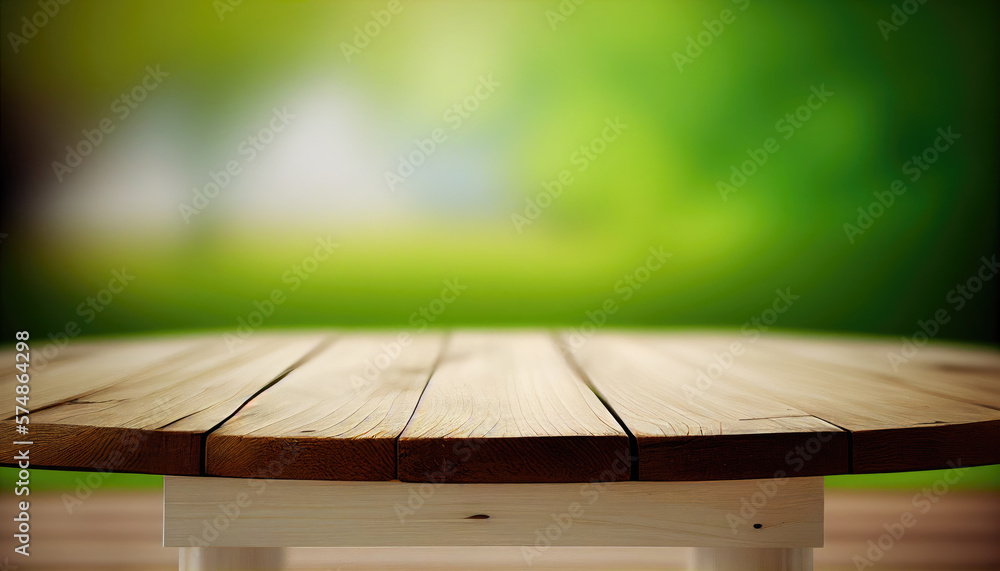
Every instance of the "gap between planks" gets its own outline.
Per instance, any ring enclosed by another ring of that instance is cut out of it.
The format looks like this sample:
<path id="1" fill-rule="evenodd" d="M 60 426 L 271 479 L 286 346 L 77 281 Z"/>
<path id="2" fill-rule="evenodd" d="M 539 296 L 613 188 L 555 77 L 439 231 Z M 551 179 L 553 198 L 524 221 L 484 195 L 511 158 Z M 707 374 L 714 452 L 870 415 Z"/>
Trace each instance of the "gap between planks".
<path id="1" fill-rule="evenodd" d="M 630 481 L 638 481 L 639 467 L 638 441 L 635 435 L 623 420 L 615 409 L 594 385 L 589 377 L 565 346 L 560 338 L 558 330 L 548 330 L 551 339 L 569 366 L 583 381 L 615 419 L 628 436 L 631 462 L 630 463 Z"/>
<path id="2" fill-rule="evenodd" d="M 208 430 L 201 434 L 200 441 L 201 450 L 199 455 L 200 461 L 199 472 L 201 476 L 206 476 L 207 455 L 208 451 L 207 442 L 208 437 L 238 413 L 253 400 L 288 376 L 293 371 L 329 347 L 337 339 L 337 335 L 325 335 L 316 346 L 291 365 L 274 379 L 250 396 L 229 415 Z"/>

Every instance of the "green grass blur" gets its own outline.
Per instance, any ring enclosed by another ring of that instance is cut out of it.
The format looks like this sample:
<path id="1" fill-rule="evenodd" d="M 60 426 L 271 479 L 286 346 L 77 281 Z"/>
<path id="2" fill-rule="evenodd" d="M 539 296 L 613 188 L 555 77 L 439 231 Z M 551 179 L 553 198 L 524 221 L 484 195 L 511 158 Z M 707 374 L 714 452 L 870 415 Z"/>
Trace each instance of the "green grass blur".
<path id="1" fill-rule="evenodd" d="M 455 2 L 410 3 L 348 64 L 341 49 L 384 3 L 247 3 L 220 19 L 205 3 L 173 3 L 167 12 L 146 1 L 69 5 L 18 53 L 3 51 L 2 85 L 10 106 L 32 109 L 43 98 L 53 119 L 37 121 L 48 137 L 37 180 L 53 182 L 49 164 L 101 116 L 114 96 L 139 81 L 146 65 L 156 62 L 173 75 L 155 96 L 176 106 L 169 135 L 184 150 L 189 186 L 177 188 L 178 204 L 232 153 L 234 123 L 248 133 L 258 112 L 284 101 L 282 88 L 325 78 L 367 98 L 374 109 L 402 140 L 377 152 L 376 165 L 392 169 L 398 155 L 442 123 L 440 112 L 469 93 L 481 74 L 492 74 L 502 85 L 429 162 L 472 170 L 465 178 L 446 178 L 447 196 L 412 180 L 388 200 L 406 213 L 390 220 L 324 209 L 290 184 L 271 191 L 299 208 L 260 218 L 239 218 L 240 195 L 224 195 L 188 226 L 178 216 L 156 224 L 111 208 L 76 226 L 47 214 L 46 205 L 64 199 L 73 181 L 42 189 L 10 216 L 2 254 L 4 328 L 56 333 L 79 316 L 75 308 L 105 285 L 113 268 L 125 267 L 138 278 L 83 330 L 88 335 L 181 328 L 232 327 L 310 251 L 314 238 L 329 235 L 343 246 L 268 320 L 268 326 L 335 325 L 407 325 L 411 314 L 436 296 L 444 278 L 458 278 L 470 288 L 437 324 L 575 324 L 613 292 L 614 284 L 644 260 L 646 248 L 660 245 L 675 256 L 615 317 L 616 326 L 739 325 L 769 303 L 777 287 L 789 287 L 802 298 L 779 327 L 907 334 L 946 303 L 948 291 L 967 280 L 996 249 L 996 4 L 981 2 L 924 6 L 885 41 L 876 21 L 891 18 L 891 4 L 851 2 L 819 5 L 712 2 L 588 2 L 552 28 L 546 16 L 558 3 L 505 2 L 471 5 Z M 852 244 L 843 229 L 902 173 L 903 164 L 934 142 L 937 129 L 951 126 L 962 137 Z M 952 316 L 942 337 L 986 341 L 994 339 L 995 292 L 988 287 Z M 768 137 L 777 137 L 781 149 L 724 202 L 716 185 Z M 575 181 L 519 234 L 510 220 L 561 171 L 572 168 Z M 574 150 L 599 135 L 606 118 L 619 117 L 629 128 L 581 173 L 569 160 Z M 680 72 L 675 58 L 724 9 L 732 9 L 736 19 Z M 814 85 L 834 93 L 786 142 L 774 124 L 806 102 Z M 3 3 L 4 22 L 12 26 L 34 3 Z M 121 129 L 143 130 L 141 109 Z"/>
<path id="2" fill-rule="evenodd" d="M 447 278 L 469 287 L 435 322 L 435 326 L 578 326 L 610 296 L 621 302 L 610 327 L 738 327 L 770 305 L 779 287 L 801 296 L 775 327 L 905 336 L 941 308 L 950 312 L 939 338 L 995 344 L 996 293 L 992 283 L 959 307 L 947 297 L 997 251 L 997 3 L 925 3 L 885 38 L 877 22 L 893 17 L 893 2 L 588 1 L 558 20 L 560 1 L 475 3 L 440 1 L 408 3 L 348 62 L 343 49 L 387 2 L 245 2 L 220 17 L 210 2 L 101 2 L 68 4 L 26 44 L 0 52 L 6 168 L 20 173 L 4 207 L 0 261 L 4 336 L 28 329 L 36 340 L 57 337 L 73 322 L 85 337 L 168 330 L 233 329 L 276 287 L 288 297 L 266 320 L 265 327 L 393 327 L 413 325 L 413 314 L 437 297 Z M 263 177 L 247 174 L 187 224 L 177 209 L 278 105 L 299 113 L 293 129 L 262 154 Z M 108 104 L 157 63 L 171 75 L 65 182 L 56 183 L 50 164 L 109 112 Z M 468 95 L 485 74 L 501 84 L 396 193 L 386 189 L 382 175 L 435 128 L 448 128 L 442 112 Z M 143 147 L 151 137 L 166 164 L 165 193 L 155 194 L 145 179 L 128 173 L 129 149 Z M 771 136 L 781 147 L 735 192 L 722 197 L 717 185 Z M 843 229 L 899 178 L 908 188 L 852 243 Z M 341 246 L 292 292 L 283 277 L 313 251 L 316 238 L 328 236 Z M 674 256 L 626 301 L 615 285 L 643 263 L 651 246 Z M 520 232 L 512 220 L 567 168 L 574 180 Z M 903 168 L 949 127 L 962 136 L 915 180 Z M 123 267 L 136 278 L 93 318 L 79 307 Z M 777 124 L 822 86 L 833 94 L 787 140 Z M 629 126 L 583 169 L 573 155 L 616 117 Z M 359 178 L 308 179 L 303 172 L 325 162 L 367 165 Z M 4 32 L 17 31 L 38 3 L 14 0 L 0 4 Z M 678 68 L 691 39 L 708 33 L 712 42 Z M 902 475 L 831 478 L 835 482 L 906 482 Z M 734 17 L 716 37 L 710 32 L 725 9 Z M 338 118 L 318 134 L 321 110 Z M 288 166 L 276 158 L 297 154 L 312 158 Z M 70 484 L 73 475 L 52 475 L 41 480 Z M 993 469 L 980 469 L 984 480 L 1000 481 Z M 151 481 L 116 475 L 110 482 Z M 273 181 L 261 192 L 251 179 Z"/>

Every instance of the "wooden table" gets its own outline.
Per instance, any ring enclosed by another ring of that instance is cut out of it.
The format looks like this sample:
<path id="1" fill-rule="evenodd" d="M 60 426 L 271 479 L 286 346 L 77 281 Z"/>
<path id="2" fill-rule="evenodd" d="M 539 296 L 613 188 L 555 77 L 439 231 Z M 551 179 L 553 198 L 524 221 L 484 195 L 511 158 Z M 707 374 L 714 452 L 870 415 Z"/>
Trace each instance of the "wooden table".
<path id="1" fill-rule="evenodd" d="M 31 467 L 164 474 L 164 545 L 182 547 L 181 569 L 279 568 L 284 546 L 507 546 L 520 552 L 525 568 L 549 560 L 566 546 L 691 546 L 693 569 L 812 569 L 812 548 L 823 545 L 823 475 L 960 468 L 1000 462 L 1000 352 L 935 343 L 920 347 L 892 339 L 698 332 L 577 332 L 464 330 L 452 332 L 257 332 L 245 339 L 215 334 L 72 342 L 48 363 L 30 370 L 30 431 L 20 435 L 10 406 L 0 424 L 2 464 L 14 467 L 21 452 L 29 450 Z M 14 350 L 9 351 L 0 393 L 15 393 Z"/>

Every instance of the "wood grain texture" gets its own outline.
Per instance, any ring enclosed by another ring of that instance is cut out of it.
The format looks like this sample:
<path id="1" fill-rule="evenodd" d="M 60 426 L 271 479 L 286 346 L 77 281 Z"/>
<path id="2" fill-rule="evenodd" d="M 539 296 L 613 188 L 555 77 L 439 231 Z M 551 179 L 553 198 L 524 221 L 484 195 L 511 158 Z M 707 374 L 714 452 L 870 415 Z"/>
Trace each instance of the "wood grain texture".
<path id="1" fill-rule="evenodd" d="M 947 468 L 951 462 L 967 466 L 1000 463 L 1000 415 L 998 410 L 945 397 L 888 380 L 880 376 L 832 366 L 827 362 L 751 342 L 746 344 L 746 353 L 736 359 L 714 383 L 716 387 L 731 385 L 758 391 L 762 394 L 795 403 L 797 408 L 851 432 L 852 472 L 867 473 Z M 731 342 L 731 337 L 707 337 L 679 339 L 674 343 L 692 363 L 708 363 Z"/>
<path id="2" fill-rule="evenodd" d="M 925 346 L 908 345 L 901 340 L 865 339 L 828 336 L 799 336 L 775 335 L 762 338 L 759 346 L 811 360 L 856 376 L 880 379 L 952 399 L 990 407 L 1000 410 L 1000 350 L 993 348 L 975 347 L 944 343 L 935 343 Z"/>
<path id="3" fill-rule="evenodd" d="M 164 360 L 176 358 L 195 349 L 204 340 L 203 336 L 166 336 L 128 340 L 113 338 L 105 340 L 72 340 L 48 361 L 40 362 L 38 355 L 45 350 L 45 344 L 36 341 L 29 344 L 35 362 L 29 366 L 30 380 L 30 400 L 31 410 L 36 412 L 53 405 L 69 401 L 126 380 L 142 373 L 146 369 L 160 365 Z M 0 393 L 13 395 L 18 371 L 14 367 L 14 352 L 5 352 L 3 359 L 3 374 L 0 378 Z M 12 399 L 3 404 L 3 420 L 14 417 L 14 403 Z"/>
<path id="4" fill-rule="evenodd" d="M 849 435 L 840 428 L 796 408 L 788 402 L 746 387 L 713 382 L 712 377 L 728 358 L 709 361 L 699 367 L 682 359 L 684 351 L 677 351 L 676 340 L 668 335 L 599 334 L 574 346 L 572 337 L 562 335 L 561 342 L 585 376 L 638 441 L 638 480 L 700 480 L 773 477 L 776 473 L 803 476 L 848 472 L 849 466 Z M 742 352 L 735 340 L 729 345 L 730 351 Z M 804 463 L 801 450 L 807 450 L 809 461 Z"/>
<path id="5" fill-rule="evenodd" d="M 258 333 L 231 351 L 219 334 L 91 341 L 74 340 L 43 368 L 32 369 L 30 431 L 32 466 L 165 474 L 215 474 L 249 477 L 387 480 L 392 477 L 415 482 L 561 482 L 629 479 L 631 471 L 642 480 L 689 480 L 769 477 L 783 471 L 792 476 L 900 471 L 1000 463 L 999 352 L 932 342 L 910 350 L 903 341 L 849 337 L 690 332 L 602 332 L 564 354 L 551 333 L 534 331 L 458 331 L 442 344 L 440 336 L 428 335 L 393 358 L 382 355 L 384 342 L 401 338 L 399 333 Z M 16 428 L 9 410 L 0 421 L 0 464 L 12 465 Z M 13 394 L 13 353 L 6 349 L 7 376 L 0 378 L 0 390 Z M 634 433 L 637 456 L 633 459 L 625 426 Z M 621 426 L 598 397 L 605 398 L 622 420 Z"/>
<path id="6" fill-rule="evenodd" d="M 243 479 L 164 477 L 164 546 L 212 545 L 238 547 L 521 546 L 525 566 L 545 559 L 546 546 L 693 546 L 769 548 L 776 547 L 815 547 L 823 544 L 823 478 L 787 478 L 782 484 L 759 480 L 696 482 L 644 482 L 434 485 L 399 482 L 356 482 L 273 480 L 262 489 L 260 481 Z M 776 491 L 754 511 L 745 524 L 734 523 L 744 505 L 771 485 Z M 240 517 L 226 518 L 222 509 L 239 501 Z M 208 526 L 218 518 L 226 525 Z"/>
<path id="7" fill-rule="evenodd" d="M 398 443 L 399 478 L 404 481 L 459 482 L 571 482 L 627 480 L 631 474 L 628 435 L 566 361 L 549 334 L 538 332 L 460 332 L 452 334 L 442 357 Z"/>
<path id="8" fill-rule="evenodd" d="M 271 335 L 257 334 L 232 351 L 220 335 L 203 340 L 197 350 L 180 354 L 175 359 L 159 360 L 137 369 L 126 379 L 31 414 L 30 435 L 39 444 L 32 448 L 32 465 L 40 467 L 69 467 L 96 470 L 164 474 L 199 474 L 202 460 L 201 436 L 230 416 L 252 396 L 285 373 L 324 340 L 322 335 Z M 0 454 L 4 461 L 14 456 L 15 424 L 10 419 L 0 422 Z"/>
<path id="9" fill-rule="evenodd" d="M 349 480 L 392 480 L 396 478 L 396 441 L 411 416 L 443 346 L 444 334 L 385 334 L 341 336 L 330 346 L 252 400 L 238 413 L 211 434 L 207 440 L 206 473 L 213 475 L 239 477 L 267 476 L 273 478 Z"/>

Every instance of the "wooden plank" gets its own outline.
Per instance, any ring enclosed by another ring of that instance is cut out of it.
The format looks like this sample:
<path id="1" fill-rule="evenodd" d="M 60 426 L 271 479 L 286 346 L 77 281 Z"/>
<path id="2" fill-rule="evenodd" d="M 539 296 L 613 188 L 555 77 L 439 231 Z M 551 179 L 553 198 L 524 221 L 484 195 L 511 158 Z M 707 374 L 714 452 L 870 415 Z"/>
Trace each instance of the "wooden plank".
<path id="1" fill-rule="evenodd" d="M 799 409 L 850 431 L 852 440 L 852 472 L 869 473 L 948 468 L 950 462 L 968 466 L 1000 463 L 1000 411 L 928 393 L 900 384 L 886 382 L 878 377 L 858 371 L 846 371 L 806 357 L 792 358 L 786 352 L 778 353 L 758 344 L 749 344 L 745 355 L 738 358 L 714 384 L 739 386 L 794 403 Z M 707 363 L 732 340 L 727 338 L 703 339 L 695 341 L 677 340 L 676 345 L 692 363 Z"/>
<path id="2" fill-rule="evenodd" d="M 574 368 L 580 366 L 636 434 L 639 453 L 635 476 L 644 479 L 755 478 L 785 471 L 793 475 L 947 468 L 949 461 L 966 466 L 1000 462 L 1000 412 L 996 405 L 998 352 L 968 351 L 932 343 L 911 354 L 897 371 L 886 371 L 886 352 L 898 348 L 893 340 L 805 339 L 714 334 L 597 334 L 568 362 L 550 335 L 540 332 L 464 332 L 456 335 L 399 439 L 394 460 L 391 446 L 437 353 L 435 348 L 414 350 L 387 367 L 390 384 L 374 383 L 365 397 L 322 382 L 323 366 L 350 380 L 376 348 L 360 334 L 337 342 L 356 350 L 340 351 L 335 344 L 326 364 L 276 384 L 218 432 L 219 474 L 249 476 L 277 461 L 288 478 L 391 478 L 397 461 L 399 479 L 435 482 L 551 482 L 628 479 L 631 465 L 626 433 Z M 323 334 L 257 335 L 231 354 L 219 336 L 76 342 L 42 370 L 32 370 L 30 439 L 47 444 L 31 448 L 33 466 L 161 473 L 199 473 L 206 435 L 320 344 Z M 9 464 L 14 455 L 15 427 L 9 416 L 0 423 L 0 462 Z M 853 463 L 844 467 L 843 436 L 835 426 L 851 432 Z M 738 340 L 746 353 L 726 356 Z M 712 373 L 708 388 L 700 386 L 701 372 Z M 2 384 L 12 393 L 12 366 Z"/>
<path id="3" fill-rule="evenodd" d="M 271 478 L 350 480 L 392 480 L 396 478 L 396 441 L 410 417 L 442 349 L 444 335 L 385 334 L 344 336 L 255 398 L 207 438 L 206 473 L 214 475 L 236 477 L 261 476 L 263 471 Z"/>
<path id="4" fill-rule="evenodd" d="M 721 356 L 698 367 L 674 355 L 676 339 L 670 336 L 634 335 L 614 333 L 596 335 L 575 348 L 563 337 L 564 346 L 578 364 L 584 375 L 638 441 L 638 480 L 701 480 L 773 477 L 776 473 L 803 476 L 849 472 L 849 435 L 838 427 L 804 412 L 784 401 L 747 388 L 726 384 L 714 386 L 711 375 L 732 357 Z M 737 353 L 744 351 L 734 338 L 728 349 Z M 805 462 L 799 450 L 806 450 L 809 461 Z"/>
<path id="5" fill-rule="evenodd" d="M 39 467 L 60 467 L 161 474 L 199 474 L 202 459 L 201 436 L 223 421 L 257 392 L 285 373 L 324 340 L 322 335 L 269 335 L 257 334 L 232 352 L 220 336 L 204 340 L 200 350 L 141 368 L 127 379 L 72 400 L 31 413 L 30 437 L 37 444 L 31 448 L 32 465 Z M 15 425 L 12 420 L 0 421 L 0 458 L 6 460 L 14 456 Z"/>
<path id="6" fill-rule="evenodd" d="M 30 386 L 30 409 L 35 411 L 80 397 L 130 378 L 148 368 L 157 366 L 164 360 L 173 359 L 196 348 L 201 342 L 201 338 L 187 336 L 141 337 L 134 340 L 109 339 L 72 341 L 57 355 L 42 366 L 29 366 Z M 0 394 L 14 394 L 14 387 L 17 383 L 15 375 L 21 373 L 13 367 L 15 352 L 4 352 L 4 373 L 0 378 Z M 13 418 L 13 399 L 9 405 L 5 404 L 3 419 Z M 35 355 L 44 345 L 36 341 L 29 343 L 31 354 Z"/>
<path id="7" fill-rule="evenodd" d="M 761 338 L 761 347 L 782 351 L 867 377 L 885 380 L 948 398 L 1000 409 L 1000 351 L 995 348 L 972 347 L 935 342 L 922 347 L 909 347 L 899 340 L 893 341 L 824 336 L 820 337 L 795 337 L 782 335 Z"/>
<path id="8" fill-rule="evenodd" d="M 493 482 L 580 482 L 594 480 L 627 480 L 631 474 L 628 435 L 565 360 L 549 334 L 538 332 L 461 332 L 453 335 L 411 418 L 399 440 L 399 479 L 406 481 Z"/>
<path id="9" fill-rule="evenodd" d="M 549 546 L 673 546 L 742 547 L 816 547 L 823 544 L 823 501 L 822 478 L 696 482 L 623 482 L 572 484 L 410 484 L 402 482 L 354 482 L 283 480 L 264 481 L 243 479 L 164 477 L 164 546 L 238 547 L 519 546 L 527 564 L 543 556 Z M 745 526 L 736 519 L 747 516 Z"/>

